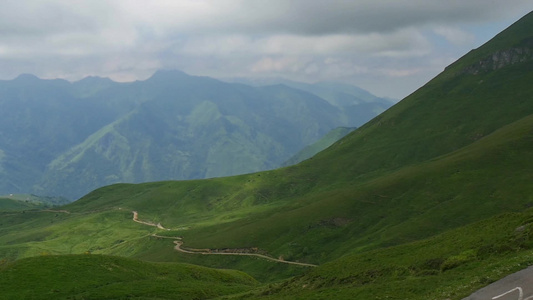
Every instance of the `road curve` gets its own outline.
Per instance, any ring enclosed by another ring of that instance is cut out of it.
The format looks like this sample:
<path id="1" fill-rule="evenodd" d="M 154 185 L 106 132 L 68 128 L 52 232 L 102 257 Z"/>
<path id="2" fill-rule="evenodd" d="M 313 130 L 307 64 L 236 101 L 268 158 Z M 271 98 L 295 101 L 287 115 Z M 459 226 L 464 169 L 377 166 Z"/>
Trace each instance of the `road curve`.
<path id="1" fill-rule="evenodd" d="M 57 210 L 47 209 L 43 209 L 45 210 L 40 210 L 44 212 L 48 212 L 63 213 L 70 214 L 70 211 L 64 210 Z"/>
<path id="2" fill-rule="evenodd" d="M 136 211 L 132 211 L 133 215 L 133 221 L 138 223 L 150 226 L 156 227 L 163 230 L 171 230 L 162 226 L 161 223 L 156 224 L 151 222 L 141 221 L 138 218 L 138 212 Z"/>
<path id="3" fill-rule="evenodd" d="M 181 248 L 183 242 L 177 240 L 173 242 L 176 246 L 175 245 L 174 249 L 181 252 L 191 254 L 214 255 L 229 255 L 250 256 L 254 256 L 266 259 L 272 261 L 276 262 L 296 265 L 312 267 L 317 267 L 317 265 L 312 264 L 304 263 L 289 261 L 278 259 L 264 255 L 255 253 L 247 253 L 225 252 L 208 252 L 204 249 L 185 249 Z"/>
<path id="4" fill-rule="evenodd" d="M 479 290 L 467 297 L 462 299 L 463 300 L 533 300 L 533 266 L 531 266 L 518 272 L 514 273 Z"/>
<path id="5" fill-rule="evenodd" d="M 266 259 L 271 261 L 302 266 L 313 267 L 317 267 L 317 265 L 283 260 L 274 258 L 260 254 L 254 253 L 248 253 L 226 252 L 213 252 L 209 249 L 194 249 L 190 248 L 186 249 L 181 248 L 182 244 L 181 237 L 169 237 L 161 236 L 154 234 L 151 236 L 162 238 L 174 239 L 174 244 L 177 245 L 173 248 L 176 250 L 183 253 L 193 254 L 212 255 L 229 255 L 250 256 L 254 256 Z M 161 224 L 157 224 L 150 222 L 140 221 L 138 218 L 138 211 L 132 211 L 133 215 L 132 221 L 149 226 L 154 226 L 160 229 L 167 230 Z"/>

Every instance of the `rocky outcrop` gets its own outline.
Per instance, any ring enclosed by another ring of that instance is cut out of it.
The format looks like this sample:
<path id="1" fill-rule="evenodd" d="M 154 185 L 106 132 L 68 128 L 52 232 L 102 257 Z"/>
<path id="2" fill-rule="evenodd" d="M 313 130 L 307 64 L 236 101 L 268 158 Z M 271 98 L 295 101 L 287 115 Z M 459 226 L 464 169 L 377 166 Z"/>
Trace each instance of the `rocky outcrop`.
<path id="1" fill-rule="evenodd" d="M 533 59 L 533 51 L 528 47 L 517 47 L 498 51 L 485 58 L 478 62 L 463 69 L 459 74 L 470 74 L 475 75 L 486 72 L 500 69 L 509 65 L 525 62 L 529 60 Z"/>

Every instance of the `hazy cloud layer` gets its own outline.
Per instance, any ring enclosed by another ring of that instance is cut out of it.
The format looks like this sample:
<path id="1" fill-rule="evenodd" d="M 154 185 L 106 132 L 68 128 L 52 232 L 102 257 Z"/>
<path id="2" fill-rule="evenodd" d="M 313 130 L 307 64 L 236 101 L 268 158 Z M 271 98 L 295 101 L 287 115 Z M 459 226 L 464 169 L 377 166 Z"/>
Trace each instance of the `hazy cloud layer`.
<path id="1" fill-rule="evenodd" d="M 341 80 L 355 84 L 381 95 L 403 97 L 436 74 L 448 64 L 470 49 L 478 46 L 496 33 L 533 9 L 531 0 L 470 0 L 466 1 L 412 0 L 379 1 L 371 0 L 333 0 L 325 1 L 303 0 L 174 0 L 163 1 L 119 0 L 112 1 L 3 0 L 0 4 L 0 79 L 10 79 L 21 73 L 32 73 L 42 77 L 58 77 L 75 80 L 91 75 L 105 76 L 120 81 L 143 79 L 151 75 L 155 70 L 177 68 L 193 74 L 223 77 L 246 76 L 281 76 L 304 81 Z"/>

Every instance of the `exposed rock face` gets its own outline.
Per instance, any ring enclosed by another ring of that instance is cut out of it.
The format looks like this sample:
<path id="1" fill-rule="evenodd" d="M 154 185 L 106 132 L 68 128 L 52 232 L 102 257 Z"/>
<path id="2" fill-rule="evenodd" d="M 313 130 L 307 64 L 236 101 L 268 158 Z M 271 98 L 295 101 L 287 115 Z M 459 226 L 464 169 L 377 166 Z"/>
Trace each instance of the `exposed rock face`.
<path id="1" fill-rule="evenodd" d="M 475 75 L 481 73 L 495 70 L 500 69 L 506 66 L 524 62 L 533 59 L 533 51 L 528 47 L 518 47 L 499 51 L 496 52 L 482 60 L 474 64 L 463 69 L 460 73 L 463 74 L 470 74 Z"/>

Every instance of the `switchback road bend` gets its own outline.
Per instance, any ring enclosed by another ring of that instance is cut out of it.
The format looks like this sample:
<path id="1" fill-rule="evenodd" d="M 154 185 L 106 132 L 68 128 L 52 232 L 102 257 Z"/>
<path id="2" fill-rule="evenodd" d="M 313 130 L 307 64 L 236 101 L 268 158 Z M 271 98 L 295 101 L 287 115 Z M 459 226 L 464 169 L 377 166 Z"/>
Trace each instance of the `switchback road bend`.
<path id="1" fill-rule="evenodd" d="M 533 300 L 533 266 L 531 266 L 526 269 L 519 271 L 489 285 L 479 290 L 463 300 Z"/>

